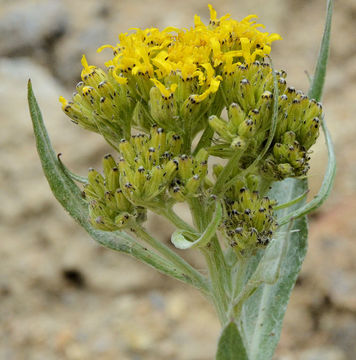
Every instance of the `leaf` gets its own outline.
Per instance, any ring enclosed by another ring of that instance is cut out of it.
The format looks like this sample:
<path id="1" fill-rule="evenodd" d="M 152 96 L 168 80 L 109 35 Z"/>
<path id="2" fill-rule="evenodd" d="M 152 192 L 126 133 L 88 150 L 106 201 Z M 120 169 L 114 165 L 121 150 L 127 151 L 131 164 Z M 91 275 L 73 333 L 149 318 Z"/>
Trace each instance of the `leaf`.
<path id="1" fill-rule="evenodd" d="M 171 241 L 176 248 L 184 250 L 186 249 L 205 246 L 211 239 L 215 235 L 222 218 L 222 207 L 220 201 L 216 202 L 216 207 L 214 215 L 211 221 L 208 225 L 206 229 L 197 240 L 193 241 L 187 240 L 183 234 L 188 232 L 184 230 L 177 230 L 172 234 Z M 188 235 L 194 235 L 196 234 L 190 233 Z"/>
<path id="2" fill-rule="evenodd" d="M 287 208 L 297 203 L 305 198 L 309 192 L 309 190 L 308 190 L 302 194 L 294 199 L 290 201 L 289 202 L 274 206 L 273 208 L 275 212 L 276 211 L 282 209 Z"/>
<path id="3" fill-rule="evenodd" d="M 61 160 L 62 153 L 59 153 L 57 156 L 58 161 L 62 169 L 63 173 L 65 173 L 65 175 L 73 180 L 83 184 L 87 184 L 88 183 L 88 179 L 72 172 L 65 166 Z"/>
<path id="4" fill-rule="evenodd" d="M 288 224 L 282 227 L 276 232 L 275 238 L 266 250 L 265 256 L 258 255 L 250 261 L 248 275 L 256 284 L 250 290 L 252 294 L 244 303 L 240 314 L 240 326 L 250 360 L 267 360 L 271 359 L 279 339 L 284 315 L 291 292 L 296 280 L 306 253 L 307 245 L 307 228 L 306 217 L 294 221 L 292 226 L 288 229 Z M 297 197 L 297 195 L 305 192 L 307 187 L 306 180 L 287 179 L 280 183 L 276 183 L 273 187 L 270 196 L 281 202 L 287 202 Z M 276 213 L 278 217 L 283 217 L 288 210 L 283 208 Z M 263 280 L 272 283 L 260 285 Z M 299 203 L 292 206 L 299 207 Z"/>
<path id="5" fill-rule="evenodd" d="M 336 171 L 336 160 L 333 146 L 330 134 L 327 128 L 324 117 L 322 120 L 322 127 L 328 151 L 328 166 L 323 181 L 322 185 L 316 197 L 302 208 L 298 209 L 295 213 L 291 213 L 281 219 L 280 224 L 282 225 L 288 222 L 292 217 L 295 218 L 302 216 L 310 212 L 315 210 L 322 205 L 329 195 L 333 185 Z M 334 0 L 327 0 L 327 8 L 325 25 L 316 67 L 311 86 L 309 90 L 309 97 L 313 98 L 320 102 L 322 96 L 325 80 L 327 65 L 330 49 L 330 44 L 331 28 Z"/>
<path id="6" fill-rule="evenodd" d="M 106 232 L 94 229 L 90 224 L 88 220 L 88 207 L 82 196 L 81 191 L 71 178 L 66 174 L 53 149 L 46 129 L 42 117 L 41 112 L 33 92 L 30 80 L 28 83 L 28 102 L 36 140 L 37 149 L 42 165 L 43 170 L 53 193 L 57 199 L 68 212 L 89 234 L 95 241 L 108 248 L 128 254 L 149 265 L 161 272 L 165 274 L 187 283 L 192 283 L 191 279 L 181 272 L 175 269 L 170 262 L 164 259 L 136 242 L 136 240 L 127 234 L 121 231 L 111 232 Z"/>
<path id="7" fill-rule="evenodd" d="M 239 331 L 235 322 L 231 321 L 224 329 L 221 335 L 219 340 L 217 353 L 216 360 L 249 360 L 241 337 Z"/>
<path id="8" fill-rule="evenodd" d="M 320 49 L 316 66 L 311 87 L 308 94 L 310 98 L 314 98 L 315 100 L 320 101 L 322 96 L 325 80 L 327 64 L 330 50 L 330 44 L 331 28 L 334 0 L 327 0 L 327 9 L 325 25 Z"/>

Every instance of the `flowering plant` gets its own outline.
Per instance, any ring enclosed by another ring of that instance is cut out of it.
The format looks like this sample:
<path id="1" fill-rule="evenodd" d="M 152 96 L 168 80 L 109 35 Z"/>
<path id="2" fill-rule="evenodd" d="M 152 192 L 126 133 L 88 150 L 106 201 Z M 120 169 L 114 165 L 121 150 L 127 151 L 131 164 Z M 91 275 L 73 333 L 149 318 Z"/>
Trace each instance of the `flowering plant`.
<path id="1" fill-rule="evenodd" d="M 30 109 L 39 153 L 45 174 L 55 196 L 70 214 L 98 242 L 106 247 L 126 253 L 170 276 L 196 287 L 214 304 L 223 328 L 218 347 L 217 359 L 271 359 L 277 343 L 286 306 L 306 252 L 307 234 L 306 214 L 319 206 L 330 192 L 335 170 L 333 150 L 320 103 L 328 54 L 332 8 L 332 0 L 328 4 L 326 25 L 317 67 L 308 96 L 286 83 L 286 71 L 275 71 L 270 55 L 272 42 L 282 39 L 280 35 L 260 31 L 254 14 L 240 21 L 232 20 L 228 14 L 220 18 L 210 4 L 210 23 L 206 26 L 197 15 L 191 29 L 166 28 L 162 31 L 153 28 L 121 34 L 117 46 L 105 45 L 97 50 L 111 48 L 114 57 L 106 63 L 106 70 L 88 64 L 86 57 L 82 58 L 83 71 L 72 100 L 60 99 L 63 110 L 75 124 L 102 135 L 116 153 L 104 156 L 101 172 L 90 169 L 87 177 L 78 176 L 67 169 L 53 151 L 30 82 L 28 92 Z M 208 270 L 207 277 L 187 262 L 176 252 L 149 234 L 145 227 L 147 210 L 169 219 L 176 229 L 171 239 L 173 245 L 180 250 L 196 249 L 204 255 Z M 311 147 L 318 138 L 320 127 L 324 130 L 329 153 L 329 165 L 319 194 L 310 203 L 305 202 Z M 181 202 L 188 204 L 193 224 L 186 223 L 175 211 L 174 205 Z M 212 167 L 212 177 L 207 171 L 213 157 L 219 159 Z M 82 192 L 76 183 L 83 183 Z"/>

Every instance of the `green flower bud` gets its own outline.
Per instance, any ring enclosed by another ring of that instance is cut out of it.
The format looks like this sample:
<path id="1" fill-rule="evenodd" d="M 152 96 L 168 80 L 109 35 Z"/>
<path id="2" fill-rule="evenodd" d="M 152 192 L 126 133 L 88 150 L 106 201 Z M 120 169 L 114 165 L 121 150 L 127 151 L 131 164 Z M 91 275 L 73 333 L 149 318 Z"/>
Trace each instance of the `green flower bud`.
<path id="1" fill-rule="evenodd" d="M 133 205 L 127 198 L 127 188 L 124 192 L 120 186 L 120 179 L 119 168 L 121 173 L 128 178 L 132 178 L 137 182 L 141 181 L 135 177 L 136 175 L 122 157 L 118 165 L 111 155 L 106 155 L 103 160 L 103 170 L 104 176 L 99 173 L 94 169 L 90 169 L 88 175 L 88 183 L 84 187 L 84 193 L 89 205 L 89 213 L 91 224 L 96 228 L 107 231 L 112 231 L 123 228 L 130 225 L 134 221 L 143 222 L 146 218 L 146 210 L 141 207 Z M 127 186 L 130 192 L 130 186 Z"/>
<path id="2" fill-rule="evenodd" d="M 240 100 L 245 111 L 247 111 L 250 109 L 254 108 L 256 104 L 255 103 L 254 89 L 253 87 L 247 79 L 242 79 L 240 82 L 241 100 Z"/>
<path id="3" fill-rule="evenodd" d="M 108 155 L 105 155 L 102 161 L 104 176 L 108 179 L 110 172 L 111 174 L 112 169 L 117 167 L 117 165 L 114 159 L 111 154 L 106 154 Z"/>
<path id="4" fill-rule="evenodd" d="M 150 97 L 149 106 L 151 115 L 155 122 L 166 129 L 176 131 L 179 125 L 178 117 L 178 113 L 177 104 L 173 93 L 168 97 L 163 96 L 160 90 L 156 87 L 152 87 L 150 91 Z"/>
<path id="5" fill-rule="evenodd" d="M 120 153 L 124 156 L 124 160 L 129 164 L 133 166 L 134 166 L 135 162 L 136 153 L 133 146 L 132 146 L 131 142 L 124 139 L 122 139 L 119 145 L 119 149 Z"/>
<path id="6" fill-rule="evenodd" d="M 132 115 L 132 119 L 133 125 L 140 129 L 141 130 L 149 131 L 154 122 L 151 115 L 147 110 L 141 101 L 138 101 L 135 107 Z"/>
<path id="7" fill-rule="evenodd" d="M 228 107 L 228 112 L 229 124 L 231 128 L 229 130 L 233 133 L 237 133 L 239 126 L 244 120 L 246 116 L 246 114 L 245 113 L 237 103 L 233 103 Z"/>
<path id="8" fill-rule="evenodd" d="M 128 212 L 133 210 L 133 206 L 127 199 L 124 195 L 122 190 L 119 188 L 117 188 L 114 194 L 117 208 L 121 211 L 126 212 Z"/>
<path id="9" fill-rule="evenodd" d="M 132 98 L 131 93 L 126 84 L 119 84 L 113 77 L 111 68 L 108 69 L 108 73 L 96 67 L 89 67 L 90 71 L 86 72 L 82 77 L 82 81 L 76 86 L 76 92 L 73 96 L 73 100 L 69 102 L 60 96 L 63 111 L 77 124 L 88 130 L 101 133 L 110 144 L 117 143 L 122 136 L 126 136 L 130 132 L 131 124 L 131 119 L 134 107 L 134 103 Z"/>
<path id="10" fill-rule="evenodd" d="M 201 149 L 194 158 L 193 156 L 182 155 L 174 161 L 177 167 L 177 172 L 176 172 L 173 180 L 170 185 L 170 193 L 173 198 L 178 201 L 185 201 L 189 197 L 196 196 L 200 194 L 201 192 L 200 188 L 208 184 L 205 182 L 207 173 L 207 163 L 208 153 L 205 149 Z"/>
<path id="11" fill-rule="evenodd" d="M 196 174 L 196 175 L 193 176 L 186 182 L 185 189 L 187 193 L 187 195 L 191 195 L 196 193 L 201 183 L 200 176 Z"/>
<path id="12" fill-rule="evenodd" d="M 236 252 L 241 253 L 252 251 L 259 247 L 266 247 L 271 240 L 273 233 L 277 228 L 277 224 L 273 212 L 273 206 L 276 204 L 267 197 L 260 198 L 258 191 L 251 191 L 245 187 L 241 187 L 235 199 L 226 199 L 225 204 L 225 213 L 223 222 L 221 228 L 225 235 L 229 241 L 229 245 L 233 247 Z"/>
<path id="13" fill-rule="evenodd" d="M 97 200 L 92 200 L 89 204 L 89 215 L 92 226 L 98 229 L 106 231 L 114 231 L 118 229 L 118 228 L 112 218 L 112 212 L 110 209 L 106 208 L 104 203 L 96 201 Z"/>
<path id="14" fill-rule="evenodd" d="M 119 145 L 119 149 L 122 156 L 118 164 L 120 172 L 120 186 L 126 197 L 133 203 L 137 205 L 144 205 L 153 201 L 158 201 L 157 196 L 164 192 L 170 184 L 177 170 L 177 165 L 173 159 L 181 152 L 182 141 L 181 137 L 175 134 L 167 133 L 160 127 L 153 126 L 149 135 L 139 134 L 131 137 L 130 141 L 122 140 Z"/>
<path id="15" fill-rule="evenodd" d="M 242 150 L 247 146 L 247 142 L 240 136 L 236 136 L 232 141 L 231 144 L 231 148 L 235 150 Z"/>
<path id="16" fill-rule="evenodd" d="M 243 138 L 250 138 L 254 136 L 257 130 L 257 126 L 255 122 L 250 118 L 246 118 L 240 125 L 238 131 L 239 135 Z"/>
<path id="17" fill-rule="evenodd" d="M 172 198 L 178 202 L 184 202 L 186 199 L 185 195 L 184 195 L 180 186 L 176 184 L 175 184 L 170 187 L 169 192 Z"/>
<path id="18" fill-rule="evenodd" d="M 233 139 L 233 135 L 229 132 L 228 128 L 227 123 L 226 121 L 221 119 L 214 115 L 213 115 L 209 117 L 209 124 L 220 137 L 226 141 L 229 142 Z"/>
<path id="19" fill-rule="evenodd" d="M 90 168 L 92 169 L 89 169 L 88 177 L 88 181 L 90 185 L 92 190 L 99 197 L 97 198 L 102 198 L 104 197 L 105 189 L 105 185 L 103 176 L 96 171 L 97 170 Z"/>

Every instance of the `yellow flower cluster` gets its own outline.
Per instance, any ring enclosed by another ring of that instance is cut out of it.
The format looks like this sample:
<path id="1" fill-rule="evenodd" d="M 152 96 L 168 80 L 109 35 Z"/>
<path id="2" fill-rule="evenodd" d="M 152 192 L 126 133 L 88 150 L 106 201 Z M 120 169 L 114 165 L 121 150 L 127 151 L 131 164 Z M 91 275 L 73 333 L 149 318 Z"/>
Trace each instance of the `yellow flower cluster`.
<path id="1" fill-rule="evenodd" d="M 256 24 L 257 15 L 251 15 L 240 21 L 232 20 L 228 14 L 218 19 L 216 12 L 210 4 L 210 24 L 206 26 L 196 14 L 194 20 L 195 26 L 190 29 L 181 29 L 169 27 L 161 31 L 156 28 L 150 28 L 143 30 L 135 28 L 135 32 L 131 34 L 125 33 L 119 35 L 119 42 L 116 46 L 106 45 L 100 47 L 98 51 L 108 48 L 113 48 L 114 58 L 106 63 L 107 67 L 114 67 L 113 75 L 119 84 L 130 83 L 135 77 L 140 76 L 150 80 L 158 87 L 162 95 L 168 98 L 178 88 L 177 75 L 182 82 L 198 80 L 199 89 L 195 101 L 199 102 L 203 100 L 210 94 L 216 92 L 222 79 L 221 74 L 225 71 L 230 71 L 241 63 L 250 64 L 258 58 L 262 58 L 270 53 L 272 41 L 281 39 L 280 35 L 260 31 L 261 24 Z M 93 67 L 85 65 L 82 73 L 82 77 L 91 72 Z"/>

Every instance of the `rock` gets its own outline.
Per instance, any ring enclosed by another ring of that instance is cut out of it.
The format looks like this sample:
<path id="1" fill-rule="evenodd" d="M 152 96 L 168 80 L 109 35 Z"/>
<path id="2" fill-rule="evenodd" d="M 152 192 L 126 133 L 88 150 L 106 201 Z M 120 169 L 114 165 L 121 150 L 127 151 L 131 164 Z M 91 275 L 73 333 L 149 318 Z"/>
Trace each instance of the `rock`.
<path id="1" fill-rule="evenodd" d="M 54 62 L 53 67 L 55 75 L 65 83 L 74 88 L 75 84 L 80 80 L 80 74 L 82 67 L 80 61 L 83 54 L 85 53 L 90 64 L 94 64 L 102 68 L 105 68 L 104 61 L 105 57 L 110 58 L 111 52 L 109 51 L 103 54 L 99 54 L 95 51 L 102 45 L 108 43 L 116 43 L 116 35 L 111 34 L 105 21 L 99 19 L 94 22 L 88 27 L 86 26 L 79 30 L 74 31 L 72 30 L 65 39 L 59 41 L 54 53 Z"/>
<path id="2" fill-rule="evenodd" d="M 50 0 L 48 1 L 36 1 L 22 2 L 21 6 L 15 6 L 14 2 L 4 6 L 0 14 L 0 56 L 14 56 L 23 55 L 37 51 L 46 47 L 51 46 L 51 42 L 63 35 L 67 29 L 66 10 L 57 0 Z"/>

